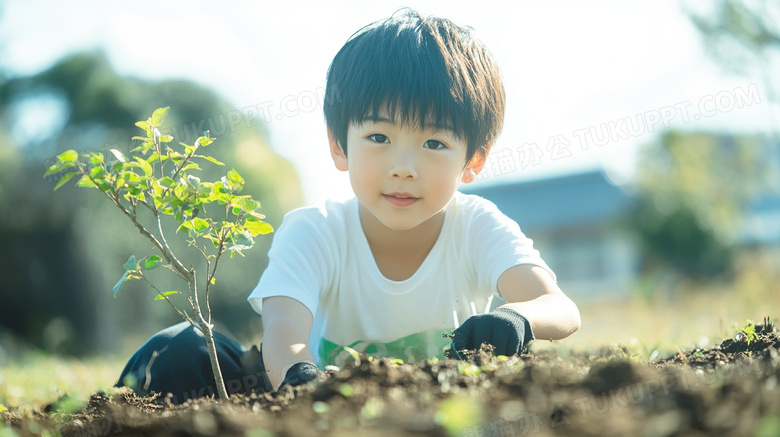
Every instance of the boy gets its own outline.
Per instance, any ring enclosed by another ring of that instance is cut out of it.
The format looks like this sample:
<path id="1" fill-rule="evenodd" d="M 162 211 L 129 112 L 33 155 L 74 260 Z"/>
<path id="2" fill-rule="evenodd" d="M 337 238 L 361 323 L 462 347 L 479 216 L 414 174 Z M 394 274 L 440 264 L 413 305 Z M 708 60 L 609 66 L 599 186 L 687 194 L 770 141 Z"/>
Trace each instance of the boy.
<path id="1" fill-rule="evenodd" d="M 414 361 L 442 355 L 444 350 L 478 349 L 483 342 L 493 345 L 497 354 L 518 354 L 533 338 L 561 339 L 580 327 L 579 309 L 557 286 L 554 275 L 516 223 L 501 214 L 493 204 L 481 198 L 456 192 L 459 182 L 470 183 L 482 169 L 491 146 L 501 130 L 504 113 L 504 90 L 497 67 L 487 49 L 466 30 L 440 18 L 424 18 L 410 9 L 357 31 L 337 54 L 328 70 L 325 111 L 331 156 L 338 171 L 348 171 L 355 197 L 345 202 L 331 202 L 290 212 L 274 235 L 267 268 L 248 300 L 262 317 L 264 332 L 262 351 L 248 351 L 225 337 L 217 338 L 231 354 L 219 352 L 220 364 L 232 371 L 233 392 L 300 384 L 313 379 L 327 364 L 337 364 L 345 346 L 362 352 Z M 140 389 L 177 393 L 184 399 L 202 393 L 205 381 L 213 381 L 203 343 L 192 328 L 180 323 L 173 332 L 162 331 L 144 344 L 128 363 L 118 385 L 130 374 Z M 184 373 L 174 360 L 184 354 L 203 364 Z M 494 295 L 502 296 L 508 303 L 488 313 Z M 168 360 L 163 359 L 168 346 L 179 352 Z"/>
<path id="2" fill-rule="evenodd" d="M 518 354 L 532 338 L 561 339 L 580 328 L 578 307 L 557 287 L 554 274 L 515 224 L 484 199 L 456 192 L 458 184 L 471 182 L 483 167 L 489 149 L 501 130 L 504 112 L 504 93 L 498 69 L 487 49 L 466 30 L 440 18 L 425 18 L 408 9 L 386 20 L 369 25 L 354 34 L 335 57 L 328 71 L 325 110 L 331 156 L 338 171 L 348 171 L 355 198 L 289 212 L 274 237 L 268 266 L 248 300 L 263 319 L 264 338 L 262 347 L 265 367 L 274 389 L 285 383 L 294 385 L 313 379 L 324 365 L 336 363 L 343 347 L 411 361 L 439 355 L 450 341 L 442 335 L 455 329 L 451 346 L 454 351 L 478 348 L 482 342 L 492 344 L 497 354 Z M 488 313 L 493 295 L 502 296 L 508 303 Z"/>

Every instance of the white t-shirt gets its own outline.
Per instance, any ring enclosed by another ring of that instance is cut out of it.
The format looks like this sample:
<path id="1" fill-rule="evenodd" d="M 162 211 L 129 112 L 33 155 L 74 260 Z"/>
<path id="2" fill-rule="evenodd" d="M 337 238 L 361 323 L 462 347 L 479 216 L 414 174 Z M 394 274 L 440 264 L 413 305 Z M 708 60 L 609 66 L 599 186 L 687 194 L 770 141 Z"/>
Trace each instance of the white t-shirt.
<path id="1" fill-rule="evenodd" d="M 442 350 L 452 342 L 444 337 L 470 316 L 488 311 L 501 274 L 511 267 L 520 264 L 534 264 L 544 268 L 554 275 L 516 223 L 499 211 L 494 204 L 480 197 L 457 192 L 446 207 L 443 227 L 435 244 L 417 271 L 406 280 L 396 281 L 385 278 L 377 266 L 360 223 L 357 198 L 341 202 L 328 201 L 317 207 L 306 207 L 289 212 L 276 232 L 269 253 L 269 264 L 256 287 L 248 298 L 255 311 L 262 314 L 262 298 L 276 296 L 285 296 L 298 300 L 311 311 L 314 317 L 309 346 L 317 365 L 340 364 L 345 354 L 344 346 L 374 355 L 402 359 L 408 362 L 442 356 Z"/>

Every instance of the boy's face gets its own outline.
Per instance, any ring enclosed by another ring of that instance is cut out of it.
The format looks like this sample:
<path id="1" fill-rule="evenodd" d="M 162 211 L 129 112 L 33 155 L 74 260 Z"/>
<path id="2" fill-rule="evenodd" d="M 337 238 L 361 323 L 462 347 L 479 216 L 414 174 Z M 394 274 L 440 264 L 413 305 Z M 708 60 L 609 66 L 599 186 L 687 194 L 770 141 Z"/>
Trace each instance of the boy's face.
<path id="1" fill-rule="evenodd" d="M 352 187 L 361 205 L 386 227 L 395 230 L 407 230 L 412 229 L 441 212 L 453 196 L 460 182 L 470 183 L 485 162 L 479 154 L 466 166 L 467 143 L 449 130 L 439 130 L 432 128 L 420 129 L 418 125 L 407 125 L 394 122 L 380 113 L 380 120 L 375 122 L 370 120 L 350 125 L 347 137 L 348 158 L 331 136 L 331 151 L 337 169 L 349 172 Z"/>

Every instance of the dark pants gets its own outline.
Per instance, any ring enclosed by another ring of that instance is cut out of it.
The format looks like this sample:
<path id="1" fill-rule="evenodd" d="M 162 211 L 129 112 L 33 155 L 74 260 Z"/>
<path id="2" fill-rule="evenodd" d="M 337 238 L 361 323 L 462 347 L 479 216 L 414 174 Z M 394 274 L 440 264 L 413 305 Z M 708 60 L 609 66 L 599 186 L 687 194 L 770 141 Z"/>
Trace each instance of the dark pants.
<path id="1" fill-rule="evenodd" d="M 188 400 L 210 395 L 218 396 L 205 340 L 202 333 L 187 322 L 182 322 L 158 332 L 137 350 L 129 360 L 118 380 L 116 387 L 127 386 L 143 397 L 153 392 L 162 393 L 161 400 L 170 392 L 172 404 L 180 404 Z M 222 375 L 228 394 L 262 392 L 270 391 L 271 386 L 263 364 L 261 352 L 254 346 L 249 350 L 215 330 L 213 334 Z"/>

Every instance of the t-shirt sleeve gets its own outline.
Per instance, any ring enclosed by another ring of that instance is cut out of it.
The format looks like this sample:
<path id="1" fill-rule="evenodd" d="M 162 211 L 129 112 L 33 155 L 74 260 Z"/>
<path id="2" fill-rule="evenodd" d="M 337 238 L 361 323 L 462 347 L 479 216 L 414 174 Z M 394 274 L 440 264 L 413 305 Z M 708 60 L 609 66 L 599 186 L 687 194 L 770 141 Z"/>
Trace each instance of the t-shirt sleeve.
<path id="1" fill-rule="evenodd" d="M 497 287 L 500 276 L 508 269 L 514 266 L 524 264 L 531 264 L 539 266 L 546 270 L 556 279 L 555 274 L 542 258 L 538 250 L 533 247 L 533 241 L 522 232 L 519 225 L 500 211 L 491 201 L 475 196 L 471 196 L 472 217 L 469 228 L 469 248 L 476 265 L 476 272 L 480 289 L 491 289 L 496 296 L 500 296 Z"/>
<path id="2" fill-rule="evenodd" d="M 321 222 L 324 218 L 314 209 L 292 211 L 284 218 L 283 222 L 275 233 L 269 253 L 269 263 L 255 288 L 247 299 L 257 313 L 262 313 L 262 299 L 275 296 L 284 296 L 292 298 L 300 302 L 310 310 L 313 317 L 317 311 L 320 293 L 330 282 L 333 270 L 332 263 L 335 257 L 333 246 L 327 242 L 327 229 Z"/>

